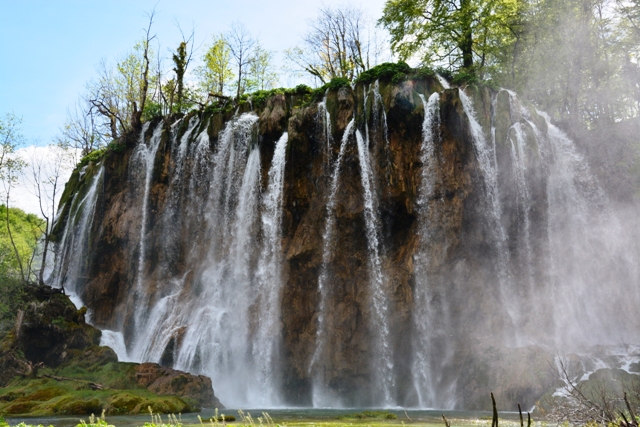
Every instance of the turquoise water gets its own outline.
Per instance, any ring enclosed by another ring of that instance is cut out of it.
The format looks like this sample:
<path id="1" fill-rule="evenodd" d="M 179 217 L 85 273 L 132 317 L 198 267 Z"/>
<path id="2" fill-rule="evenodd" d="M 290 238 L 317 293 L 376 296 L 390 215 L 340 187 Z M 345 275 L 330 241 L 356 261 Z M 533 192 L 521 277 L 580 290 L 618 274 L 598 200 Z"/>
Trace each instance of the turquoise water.
<path id="1" fill-rule="evenodd" d="M 368 409 L 359 408 L 341 409 L 290 408 L 292 409 L 243 409 L 245 414 L 251 414 L 255 421 L 265 411 L 272 417 L 275 423 L 293 423 L 308 420 L 313 420 L 318 422 L 339 421 L 342 416 L 361 412 Z M 490 426 L 491 413 L 482 411 L 457 411 L 385 409 L 383 410 L 397 415 L 396 423 L 403 421 L 408 424 L 414 422 L 440 424 L 444 426 L 441 416 L 443 414 L 450 420 L 457 420 L 451 425 L 472 424 L 474 420 L 487 420 Z M 82 418 L 87 421 L 88 417 L 76 416 L 59 416 L 57 417 L 23 417 L 7 418 L 8 422 L 13 426 L 23 421 L 30 424 L 52 425 L 56 427 L 75 427 Z M 141 426 L 146 422 L 150 422 L 150 415 L 121 416 L 106 416 L 107 422 L 118 427 L 130 427 Z M 199 413 L 181 415 L 182 424 L 199 424 L 198 415 L 205 419 L 211 417 L 215 411 L 206 409 Z M 500 412 L 500 420 L 513 421 L 518 420 L 518 414 L 513 412 Z M 239 420 L 238 411 L 234 409 L 226 409 L 219 412 L 222 414 L 235 416 Z M 343 420 L 347 424 L 355 420 Z M 163 421 L 168 421 L 163 416 Z"/>

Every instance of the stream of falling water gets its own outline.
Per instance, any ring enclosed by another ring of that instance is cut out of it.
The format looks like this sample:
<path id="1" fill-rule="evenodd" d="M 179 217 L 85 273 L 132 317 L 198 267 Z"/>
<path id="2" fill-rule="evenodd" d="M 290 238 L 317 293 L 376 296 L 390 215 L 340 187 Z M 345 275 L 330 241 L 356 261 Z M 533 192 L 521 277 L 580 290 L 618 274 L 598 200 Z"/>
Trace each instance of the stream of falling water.
<path id="1" fill-rule="evenodd" d="M 413 385 L 417 393 L 418 407 L 433 407 L 450 408 L 455 405 L 455 383 L 441 384 L 441 366 L 446 365 L 453 355 L 453 350 L 448 336 L 449 312 L 447 303 L 431 304 L 434 294 L 429 278 L 429 269 L 430 261 L 428 252 L 432 239 L 432 229 L 437 209 L 431 209 L 429 204 L 438 202 L 433 200 L 437 177 L 437 160 L 436 145 L 440 140 L 439 128 L 440 120 L 439 101 L 441 93 L 435 92 L 426 101 L 424 95 L 419 95 L 424 107 L 424 117 L 422 127 L 422 143 L 420 153 L 420 161 L 422 165 L 421 180 L 417 198 L 420 245 L 414 257 L 415 263 L 415 279 L 413 323 L 416 332 L 414 336 L 412 369 Z M 438 348 L 440 353 L 436 356 L 434 348 Z"/>
<path id="2" fill-rule="evenodd" d="M 492 146 L 487 141 L 483 129 L 477 119 L 472 101 L 466 94 L 462 88 L 458 92 L 465 113 L 468 118 L 476 155 L 484 181 L 485 194 L 488 201 L 489 211 L 487 217 L 490 229 L 494 239 L 497 251 L 497 268 L 501 306 L 505 309 L 513 326 L 518 315 L 518 309 L 513 305 L 505 304 L 509 290 L 509 261 L 510 257 L 505 229 L 502 224 L 502 208 L 500 204 L 495 147 L 494 133 L 492 130 Z"/>
<path id="3" fill-rule="evenodd" d="M 258 361 L 258 381 L 261 389 L 270 391 L 272 395 L 267 397 L 269 402 L 277 402 L 277 396 L 272 393 L 279 388 L 279 378 L 274 373 L 278 348 L 281 341 L 278 318 L 271 313 L 278 313 L 280 308 L 280 289 L 283 282 L 282 271 L 282 246 L 281 242 L 282 234 L 283 196 L 286 153 L 289 134 L 285 132 L 277 142 L 268 176 L 269 181 L 266 194 L 263 200 L 262 226 L 263 232 L 263 248 L 260 254 L 257 274 L 259 307 L 258 314 L 259 318 L 256 342 L 260 344 L 253 347 L 254 359 Z"/>
<path id="4" fill-rule="evenodd" d="M 322 266 L 318 279 L 318 289 L 319 297 L 318 317 L 316 329 L 316 343 L 313 356 L 309 365 L 309 373 L 313 380 L 312 401 L 314 407 L 324 407 L 335 405 L 339 400 L 325 386 L 326 355 L 328 336 L 327 316 L 328 310 L 327 303 L 330 296 L 328 282 L 330 277 L 329 268 L 334 245 L 335 221 L 335 216 L 334 212 L 342 162 L 347 145 L 356 121 L 352 119 L 347 126 L 343 135 L 338 156 L 334 164 L 329 195 L 326 207 L 326 219 L 323 237 Z"/>
<path id="5" fill-rule="evenodd" d="M 84 276 L 84 272 L 89 232 L 92 227 L 98 195 L 98 189 L 102 181 L 104 170 L 101 164 L 98 171 L 94 176 L 86 193 L 81 199 L 76 200 L 77 196 L 72 200 L 70 209 L 59 247 L 59 255 L 57 255 L 56 264 L 64 266 L 64 268 L 55 269 L 51 282 L 53 287 L 60 288 L 64 287 L 66 293 L 70 294 L 71 299 L 79 302 L 79 294 L 81 290 L 77 288 L 79 278 Z"/>
<path id="6" fill-rule="evenodd" d="M 380 253 L 380 234 L 381 227 L 378 216 L 378 202 L 375 194 L 368 145 L 368 141 L 364 140 L 359 130 L 356 130 L 356 137 L 362 186 L 364 190 L 364 212 L 369 258 L 369 279 L 373 304 L 373 321 L 372 328 L 375 332 L 376 340 L 375 346 L 377 350 L 376 359 L 374 363 L 377 387 L 382 393 L 382 403 L 387 406 L 395 402 L 393 396 L 395 385 L 395 380 L 393 374 L 393 361 L 390 343 L 388 295 L 385 290 L 385 278 L 383 274 Z"/>

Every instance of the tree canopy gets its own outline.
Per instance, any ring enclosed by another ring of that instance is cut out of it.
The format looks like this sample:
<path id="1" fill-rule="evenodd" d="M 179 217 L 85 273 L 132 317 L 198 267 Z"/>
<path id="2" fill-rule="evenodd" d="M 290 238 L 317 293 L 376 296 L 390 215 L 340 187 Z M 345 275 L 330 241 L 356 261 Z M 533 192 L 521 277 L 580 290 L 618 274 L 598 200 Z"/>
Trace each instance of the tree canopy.
<path id="1" fill-rule="evenodd" d="M 475 68 L 482 68 L 489 62 L 494 61 L 501 50 L 507 49 L 515 42 L 519 27 L 524 1 L 518 0 L 388 0 L 384 8 L 383 15 L 378 22 L 389 31 L 391 38 L 391 47 L 399 56 L 401 60 L 406 60 L 413 56 L 418 56 L 425 65 L 443 64 L 454 69 L 464 69 L 472 73 Z"/>

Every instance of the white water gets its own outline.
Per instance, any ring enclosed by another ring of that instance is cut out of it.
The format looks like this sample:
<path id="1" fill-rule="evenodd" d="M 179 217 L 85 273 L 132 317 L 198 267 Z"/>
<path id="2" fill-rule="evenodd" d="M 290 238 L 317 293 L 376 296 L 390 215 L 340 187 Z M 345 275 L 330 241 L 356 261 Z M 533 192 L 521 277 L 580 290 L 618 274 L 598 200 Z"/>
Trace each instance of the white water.
<path id="1" fill-rule="evenodd" d="M 439 126 L 440 122 L 440 112 L 439 108 L 440 92 L 431 94 L 427 102 L 422 94 L 419 95 L 424 107 L 424 116 L 422 128 L 422 143 L 420 151 L 421 177 L 417 202 L 419 209 L 419 227 L 420 245 L 414 257 L 415 263 L 415 281 L 413 322 L 416 333 L 413 343 L 413 363 L 412 367 L 413 385 L 417 393 L 418 407 L 429 407 L 452 408 L 455 404 L 455 382 L 443 385 L 441 375 L 441 366 L 446 365 L 453 356 L 453 350 L 448 335 L 450 313 L 446 304 L 431 304 L 435 294 L 429 279 L 430 258 L 428 253 L 432 238 L 433 222 L 437 222 L 437 209 L 432 209 L 430 204 L 438 204 L 440 200 L 434 200 L 437 181 L 437 167 L 438 157 L 435 146 L 440 142 Z M 437 347 L 441 351 L 437 357 L 432 350 Z"/>
<path id="2" fill-rule="evenodd" d="M 498 183 L 495 139 L 491 145 L 487 142 L 483 128 L 477 120 L 472 101 L 466 94 L 463 89 L 458 89 L 459 96 L 469 122 L 475 153 L 483 176 L 485 193 L 489 210 L 486 216 L 492 233 L 497 253 L 497 268 L 498 272 L 500 305 L 505 308 L 512 325 L 515 325 L 518 314 L 517 308 L 511 304 L 506 304 L 509 293 L 509 267 L 510 256 L 507 243 L 507 237 L 501 220 L 502 216 Z M 492 139 L 495 134 L 492 130 Z"/>
<path id="3" fill-rule="evenodd" d="M 282 275 L 282 232 L 283 196 L 286 153 L 289 134 L 285 132 L 277 142 L 268 176 L 269 180 L 267 191 L 263 200 L 262 226 L 263 232 L 263 248 L 261 252 L 256 274 L 258 286 L 259 321 L 256 342 L 261 343 L 253 348 L 254 359 L 258 361 L 258 382 L 261 389 L 273 393 L 265 399 L 269 402 L 277 402 L 278 396 L 274 394 L 279 387 L 275 364 L 277 363 L 278 349 L 281 342 L 280 330 L 277 317 L 272 314 L 280 311 L 280 289 L 284 279 Z"/>
<path id="4" fill-rule="evenodd" d="M 120 362 L 134 362 L 128 356 L 123 334 L 121 332 L 117 332 L 109 330 L 102 330 L 101 340 L 99 345 L 109 347 L 114 350 Z"/>
<path id="5" fill-rule="evenodd" d="M 82 292 L 77 286 L 84 273 L 89 233 L 92 227 L 97 199 L 99 194 L 98 190 L 102 180 L 104 170 L 101 165 L 98 171 L 91 180 L 90 185 L 83 198 L 78 201 L 74 200 L 70 201 L 71 205 L 61 241 L 57 246 L 55 264 L 64 267 L 55 269 L 51 279 L 52 287 L 57 288 L 64 287 L 65 291 L 78 296 Z M 80 298 L 73 302 L 76 306 L 81 305 Z"/>
<path id="6" fill-rule="evenodd" d="M 144 179 L 144 186 L 143 201 L 142 205 L 139 246 L 138 275 L 136 281 L 136 294 L 140 295 L 143 291 L 143 287 L 145 259 L 146 252 L 145 252 L 147 236 L 147 222 L 149 195 L 152 180 L 156 154 L 161 140 L 161 136 L 163 128 L 162 125 L 157 125 L 150 139 L 148 147 L 144 142 L 144 136 L 150 123 L 145 123 L 140 137 L 141 141 L 133 155 L 134 159 L 133 161 L 134 167 L 138 167 L 137 161 L 141 162 L 144 167 L 145 172 Z M 144 311 L 145 307 L 140 307 L 140 311 Z"/>
<path id="7" fill-rule="evenodd" d="M 316 342 L 314 352 L 308 370 L 313 382 L 312 399 L 313 407 L 327 407 L 336 405 L 339 400 L 332 392 L 325 387 L 326 380 L 323 374 L 326 369 L 323 365 L 327 358 L 326 352 L 330 350 L 327 348 L 328 334 L 327 315 L 330 308 L 327 304 L 330 296 L 328 282 L 330 278 L 329 267 L 333 253 L 335 228 L 335 216 L 334 211 L 341 170 L 342 160 L 356 120 L 352 119 L 347 126 L 343 135 L 338 156 L 334 164 L 329 195 L 326 207 L 326 219 L 323 237 L 322 265 L 318 280 L 319 305 L 318 310 L 318 317 L 316 329 Z"/>
<path id="8" fill-rule="evenodd" d="M 331 117 L 326 105 L 327 95 L 325 94 L 324 98 L 318 105 L 318 116 L 317 121 L 322 127 L 322 132 L 324 137 L 325 145 L 325 150 L 326 166 L 328 166 L 331 159 L 331 148 L 333 144 L 333 140 L 331 122 Z"/>
<path id="9" fill-rule="evenodd" d="M 382 270 L 380 250 L 380 234 L 381 227 L 378 216 L 378 204 L 373 182 L 368 145 L 364 140 L 359 130 L 356 130 L 356 137 L 362 186 L 364 190 L 364 214 L 369 256 L 369 276 L 373 306 L 373 323 L 372 327 L 375 332 L 376 359 L 374 363 L 376 376 L 377 390 L 382 391 L 382 403 L 386 406 L 394 403 L 393 396 L 395 385 L 393 370 L 392 350 L 390 345 L 389 318 L 388 296 L 386 290 L 386 282 Z"/>

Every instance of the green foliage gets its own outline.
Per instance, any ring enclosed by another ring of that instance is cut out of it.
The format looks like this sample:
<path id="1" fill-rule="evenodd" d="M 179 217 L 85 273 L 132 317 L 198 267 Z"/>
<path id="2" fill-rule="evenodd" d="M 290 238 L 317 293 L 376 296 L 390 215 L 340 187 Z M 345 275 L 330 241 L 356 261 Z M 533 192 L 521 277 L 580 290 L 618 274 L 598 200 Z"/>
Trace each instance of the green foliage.
<path id="1" fill-rule="evenodd" d="M 153 100 L 154 99 L 148 99 L 145 105 L 145 108 L 142 115 L 142 121 L 148 121 L 163 114 L 162 104 Z"/>
<path id="2" fill-rule="evenodd" d="M 207 94 L 211 93 L 219 95 L 223 95 L 227 92 L 225 90 L 233 80 L 235 76 L 230 66 L 231 57 L 229 48 L 223 35 L 214 36 L 213 44 L 207 49 L 202 59 L 204 64 L 196 69 L 196 73 L 200 79 L 199 83 L 201 90 Z"/>
<path id="3" fill-rule="evenodd" d="M 386 4 L 382 16 L 378 22 L 390 31 L 392 48 L 403 61 L 417 55 L 426 65 L 436 65 L 440 63 L 454 64 L 455 68 L 464 68 L 473 73 L 475 69 L 480 69 L 500 51 L 506 49 L 515 43 L 514 33 L 523 2 L 516 0 L 456 0 L 452 1 L 434 0 L 388 0 Z"/>
<path id="4" fill-rule="evenodd" d="M 330 82 L 323 86 L 323 88 L 331 90 L 337 90 L 344 87 L 351 87 L 351 83 L 349 79 L 344 77 L 338 77 L 331 79 Z"/>
<path id="5" fill-rule="evenodd" d="M 370 69 L 361 73 L 356 82 L 357 83 L 369 84 L 377 80 L 381 80 L 390 81 L 394 83 L 398 83 L 405 79 L 408 74 L 412 71 L 411 67 L 403 61 L 396 63 L 384 63 Z"/>
<path id="6" fill-rule="evenodd" d="M 96 418 L 94 414 L 91 414 L 90 418 L 88 423 L 83 420 L 80 420 L 80 424 L 79 424 L 75 427 L 114 427 L 114 426 L 107 423 L 105 419 L 105 412 L 103 409 L 101 416 L 102 417 Z"/>
<path id="7" fill-rule="evenodd" d="M 76 371 L 69 366 L 61 371 L 43 367 L 40 371 L 44 374 L 62 376 L 74 379 L 61 382 L 46 378 L 36 380 L 17 377 L 8 385 L 0 390 L 0 412 L 13 415 L 25 414 L 36 415 L 68 415 L 92 413 L 100 413 L 103 409 L 108 414 L 119 415 L 145 413 L 150 406 L 154 412 L 169 413 L 180 413 L 191 412 L 197 409 L 195 405 L 188 403 L 185 399 L 173 396 L 159 396 L 137 385 L 133 364 L 112 362 L 105 365 L 110 369 L 103 369 L 104 364 L 99 362 Z M 97 382 L 106 386 L 105 390 L 92 390 L 88 384 Z M 99 419 L 89 420 L 86 425 L 106 427 L 100 423 Z M 121 385 L 129 387 L 122 390 Z M 106 375 L 111 368 L 111 373 Z M 80 371 L 84 372 L 81 376 Z"/>
<path id="8" fill-rule="evenodd" d="M 178 111 L 181 111 L 180 108 L 182 105 L 184 93 L 184 75 L 186 71 L 187 63 L 187 47 L 186 42 L 182 41 L 179 45 L 175 54 L 171 55 L 175 66 L 173 70 L 176 74 L 177 90 L 177 98 L 176 103 L 178 106 Z"/>
<path id="9" fill-rule="evenodd" d="M 451 80 L 453 84 L 458 86 L 478 83 L 479 81 L 475 73 L 469 72 L 463 69 L 459 71 L 459 72 L 452 76 Z"/>
<path id="10" fill-rule="evenodd" d="M 264 49 L 257 43 L 252 52 L 252 60 L 251 60 L 247 71 L 246 86 L 245 90 L 249 91 L 258 90 L 262 91 L 271 89 L 278 83 L 278 75 L 273 66 L 273 52 Z"/>
<path id="11" fill-rule="evenodd" d="M 44 221 L 36 215 L 26 213 L 20 209 L 16 208 L 9 208 L 9 223 L 14 242 L 19 255 L 24 264 L 31 259 L 41 237 L 45 226 Z M 14 251 L 7 228 L 7 209 L 5 205 L 0 205 L 0 276 L 5 278 L 12 277 L 17 279 L 19 276 L 19 262 Z M 6 285 L 10 288 L 12 286 L 9 281 Z M 0 300 L 0 307 L 3 301 Z"/>
<path id="12" fill-rule="evenodd" d="M 363 412 L 352 414 L 350 414 L 340 417 L 342 419 L 354 419 L 363 420 L 370 419 L 389 420 L 393 420 L 397 419 L 397 415 L 387 411 L 363 411 Z"/>
<path id="13" fill-rule="evenodd" d="M 93 151 L 84 156 L 80 161 L 76 167 L 81 168 L 91 163 L 97 163 L 102 160 L 108 151 L 112 143 L 105 147 L 101 148 Z"/>
<path id="14" fill-rule="evenodd" d="M 301 85 L 297 85 L 294 89 L 294 93 L 298 95 L 312 94 L 313 93 L 313 89 L 308 86 L 304 84 L 299 84 Z"/>

